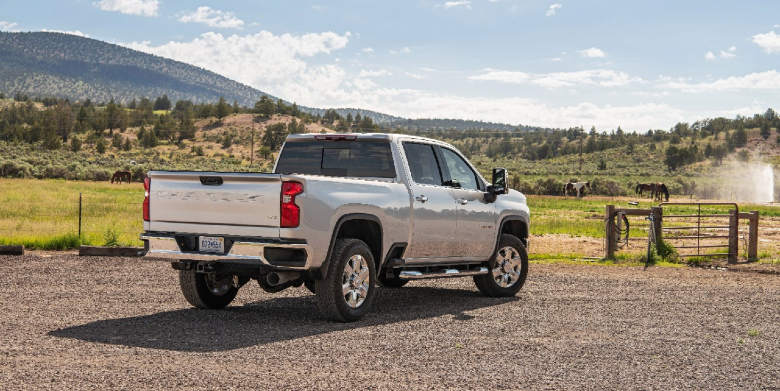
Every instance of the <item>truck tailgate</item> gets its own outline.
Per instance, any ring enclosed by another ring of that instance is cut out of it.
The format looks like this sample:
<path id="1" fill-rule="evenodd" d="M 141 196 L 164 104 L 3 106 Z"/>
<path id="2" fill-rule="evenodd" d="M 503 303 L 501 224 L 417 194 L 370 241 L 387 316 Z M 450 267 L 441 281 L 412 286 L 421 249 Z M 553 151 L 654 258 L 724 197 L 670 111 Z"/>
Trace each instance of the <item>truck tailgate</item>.
<path id="1" fill-rule="evenodd" d="M 199 172 L 157 172 L 153 171 L 148 174 L 151 179 L 150 195 L 150 222 L 154 226 L 156 222 L 169 227 L 171 223 L 228 227 L 261 228 L 279 228 L 280 222 L 281 177 L 277 174 Z"/>

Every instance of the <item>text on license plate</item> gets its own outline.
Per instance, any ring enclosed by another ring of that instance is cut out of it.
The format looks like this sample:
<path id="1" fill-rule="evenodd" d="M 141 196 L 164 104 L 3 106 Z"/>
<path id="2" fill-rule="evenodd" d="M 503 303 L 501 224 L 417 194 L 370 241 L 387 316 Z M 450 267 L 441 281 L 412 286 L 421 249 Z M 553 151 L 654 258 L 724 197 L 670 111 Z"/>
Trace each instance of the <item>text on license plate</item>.
<path id="1" fill-rule="evenodd" d="M 199 251 L 204 252 L 224 253 L 224 238 L 220 237 L 213 237 L 199 236 Z"/>

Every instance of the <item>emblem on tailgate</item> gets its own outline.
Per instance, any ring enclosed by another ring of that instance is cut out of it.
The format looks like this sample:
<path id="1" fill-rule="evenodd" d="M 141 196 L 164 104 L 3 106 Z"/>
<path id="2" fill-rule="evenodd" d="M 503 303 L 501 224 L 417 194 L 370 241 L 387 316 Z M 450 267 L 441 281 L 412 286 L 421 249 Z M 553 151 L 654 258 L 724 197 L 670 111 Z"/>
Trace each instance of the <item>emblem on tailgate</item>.
<path id="1" fill-rule="evenodd" d="M 191 201 L 203 201 L 226 202 L 243 202 L 245 203 L 264 202 L 265 195 L 251 194 L 218 193 L 214 192 L 181 191 L 179 191 L 161 191 L 157 192 L 157 199 L 168 200 Z"/>

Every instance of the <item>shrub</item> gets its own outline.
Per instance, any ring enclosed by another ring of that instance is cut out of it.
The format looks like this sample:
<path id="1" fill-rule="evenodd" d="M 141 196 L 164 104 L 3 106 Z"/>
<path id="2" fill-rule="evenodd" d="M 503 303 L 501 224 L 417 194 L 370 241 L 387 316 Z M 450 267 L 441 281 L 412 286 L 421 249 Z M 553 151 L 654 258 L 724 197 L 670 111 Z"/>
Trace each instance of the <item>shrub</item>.
<path id="1" fill-rule="evenodd" d="M 563 191 L 563 184 L 554 178 L 540 178 L 536 181 L 533 194 L 542 195 L 561 195 Z"/>
<path id="2" fill-rule="evenodd" d="M 34 174 L 34 170 L 33 166 L 26 162 L 11 160 L 0 163 L 0 176 L 4 177 L 17 178 L 32 178 Z"/>
<path id="3" fill-rule="evenodd" d="M 593 194 L 611 196 L 623 196 L 627 195 L 625 188 L 618 182 L 614 180 L 607 178 L 597 177 L 590 182 L 591 190 Z"/>

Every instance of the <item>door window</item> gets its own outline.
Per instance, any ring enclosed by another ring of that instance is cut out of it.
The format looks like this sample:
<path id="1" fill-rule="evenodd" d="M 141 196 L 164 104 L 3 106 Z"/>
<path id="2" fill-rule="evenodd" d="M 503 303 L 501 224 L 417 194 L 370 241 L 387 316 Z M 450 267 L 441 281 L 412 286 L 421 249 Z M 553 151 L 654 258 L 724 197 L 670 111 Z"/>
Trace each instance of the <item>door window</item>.
<path id="1" fill-rule="evenodd" d="M 424 184 L 442 186 L 442 176 L 438 166 L 433 148 L 431 145 L 411 143 L 404 143 L 403 145 L 413 180 L 418 184 Z"/>
<path id="2" fill-rule="evenodd" d="M 480 183 L 475 172 L 471 168 L 464 159 L 454 152 L 445 148 L 441 148 L 442 154 L 446 165 L 450 175 L 451 183 L 452 187 L 474 190 L 480 190 Z"/>

